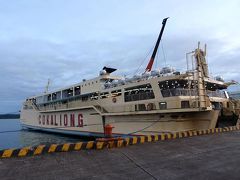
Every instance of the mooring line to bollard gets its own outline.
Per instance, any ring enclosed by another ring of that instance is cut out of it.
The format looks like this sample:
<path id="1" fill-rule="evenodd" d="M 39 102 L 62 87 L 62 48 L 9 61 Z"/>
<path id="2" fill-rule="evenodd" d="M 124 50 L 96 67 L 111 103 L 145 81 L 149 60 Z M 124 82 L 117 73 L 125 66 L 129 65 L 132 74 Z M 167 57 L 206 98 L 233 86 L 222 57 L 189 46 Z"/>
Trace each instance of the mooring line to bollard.
<path id="1" fill-rule="evenodd" d="M 26 147 L 15 149 L 10 149 L 0 150 L 0 158 L 21 157 L 31 156 L 35 156 L 43 154 L 48 154 L 58 152 L 65 152 L 85 150 L 89 150 L 93 149 L 100 150 L 106 148 L 110 149 L 111 148 L 118 148 L 127 146 L 131 145 L 140 144 L 148 142 L 152 142 L 170 140 L 196 136 L 226 132 L 240 130 L 240 126 L 229 126 L 231 127 L 217 128 L 202 130 L 186 131 L 171 133 L 163 133 L 152 135 L 137 136 L 127 137 L 122 137 L 105 139 L 101 139 L 94 141 L 82 142 L 72 143 L 58 144 L 44 145 L 40 145 L 32 147 Z"/>

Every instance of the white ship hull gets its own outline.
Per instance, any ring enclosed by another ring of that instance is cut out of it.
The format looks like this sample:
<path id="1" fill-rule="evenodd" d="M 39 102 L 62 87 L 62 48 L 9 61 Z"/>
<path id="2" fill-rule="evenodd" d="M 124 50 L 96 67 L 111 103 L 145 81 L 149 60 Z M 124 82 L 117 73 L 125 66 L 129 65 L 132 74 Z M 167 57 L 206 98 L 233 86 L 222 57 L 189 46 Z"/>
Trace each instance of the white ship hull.
<path id="1" fill-rule="evenodd" d="M 130 115 L 126 115 L 106 116 L 104 123 L 101 116 L 97 114 L 94 109 L 89 108 L 89 109 L 59 111 L 44 113 L 40 113 L 34 110 L 23 110 L 21 114 L 21 122 L 23 127 L 38 130 L 50 132 L 83 136 L 87 136 L 104 137 L 104 124 L 110 124 L 114 127 L 113 130 L 113 135 L 117 136 L 120 135 L 139 135 L 154 134 L 164 132 L 173 132 L 189 130 L 195 130 L 213 128 L 217 125 L 216 124 L 219 112 L 218 110 L 207 111 L 203 112 L 186 112 L 166 114 L 148 114 Z"/>

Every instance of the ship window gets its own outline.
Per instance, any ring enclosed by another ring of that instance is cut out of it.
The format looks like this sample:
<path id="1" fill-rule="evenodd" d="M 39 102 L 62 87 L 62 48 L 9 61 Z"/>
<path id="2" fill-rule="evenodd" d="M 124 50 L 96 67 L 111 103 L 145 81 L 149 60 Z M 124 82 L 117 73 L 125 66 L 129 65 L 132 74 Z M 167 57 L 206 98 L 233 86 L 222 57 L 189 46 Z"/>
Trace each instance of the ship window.
<path id="1" fill-rule="evenodd" d="M 167 81 L 162 81 L 158 83 L 161 90 L 170 89 L 182 88 L 183 89 L 194 89 L 197 85 L 197 81 L 185 80 L 165 80 Z"/>
<path id="2" fill-rule="evenodd" d="M 167 103 L 165 102 L 160 102 L 159 104 L 159 108 L 162 109 L 160 110 L 167 109 Z"/>
<path id="3" fill-rule="evenodd" d="M 136 104 L 135 107 L 135 111 L 146 111 L 146 107 L 145 104 Z"/>
<path id="4" fill-rule="evenodd" d="M 181 101 L 181 108 L 190 108 L 190 106 L 189 101 Z"/>
<path id="5" fill-rule="evenodd" d="M 66 89 L 62 91 L 62 94 L 63 98 L 72 97 L 73 95 L 73 88 L 69 88 L 71 89 Z"/>
<path id="6" fill-rule="evenodd" d="M 109 96 L 109 92 L 104 92 L 100 94 L 100 98 L 102 99 L 110 97 Z"/>
<path id="7" fill-rule="evenodd" d="M 42 96 L 38 96 L 40 97 L 36 97 L 36 103 L 39 104 L 44 102 L 44 97 Z"/>
<path id="8" fill-rule="evenodd" d="M 48 95 L 44 95 L 43 100 L 44 103 L 48 101 Z"/>
<path id="9" fill-rule="evenodd" d="M 57 91 L 59 92 L 56 92 L 56 100 L 60 100 L 61 98 L 61 91 Z"/>
<path id="10" fill-rule="evenodd" d="M 222 90 L 227 88 L 228 87 L 224 84 L 217 84 L 210 82 L 205 82 L 205 88 L 210 91 Z"/>
<path id="11" fill-rule="evenodd" d="M 146 107 L 145 104 L 139 104 L 138 109 L 139 107 L 139 111 L 146 111 Z"/>
<path id="12" fill-rule="evenodd" d="M 61 91 L 57 92 L 52 93 L 52 100 L 60 100 L 61 98 Z"/>
<path id="13" fill-rule="evenodd" d="M 50 94 L 48 95 L 47 96 L 47 101 L 51 101 L 51 94 Z"/>
<path id="14" fill-rule="evenodd" d="M 207 90 L 207 95 L 210 97 L 215 97 L 226 98 L 226 96 L 224 92 L 225 91 L 215 90 L 216 91 Z"/>
<path id="15" fill-rule="evenodd" d="M 57 97 L 55 92 L 54 94 L 53 92 L 52 96 L 52 100 L 56 100 Z"/>
<path id="16" fill-rule="evenodd" d="M 159 85 L 160 90 L 161 88 L 161 93 L 163 97 L 180 96 L 197 96 L 197 81 L 178 80 L 177 80 L 166 80 L 168 81 L 163 81 L 158 83 Z"/>
<path id="17" fill-rule="evenodd" d="M 80 95 L 81 91 L 81 87 L 80 86 L 76 86 L 75 88 L 74 86 L 75 96 L 77 95 Z"/>
<path id="18" fill-rule="evenodd" d="M 117 90 L 111 92 L 112 97 L 121 96 L 122 92 L 121 93 L 121 89 Z"/>
<path id="19" fill-rule="evenodd" d="M 93 92 L 90 98 L 92 100 L 97 100 L 98 98 L 98 93 L 96 91 L 94 94 Z"/>
<path id="20" fill-rule="evenodd" d="M 126 88 L 124 94 L 125 102 L 136 101 L 142 100 L 153 99 L 155 98 L 153 91 L 153 90 L 150 84 L 144 84 L 146 85 L 137 86 L 129 88 Z"/>
<path id="21" fill-rule="evenodd" d="M 213 109 L 218 110 L 222 109 L 221 108 L 221 104 L 218 102 L 212 102 L 212 105 Z"/>

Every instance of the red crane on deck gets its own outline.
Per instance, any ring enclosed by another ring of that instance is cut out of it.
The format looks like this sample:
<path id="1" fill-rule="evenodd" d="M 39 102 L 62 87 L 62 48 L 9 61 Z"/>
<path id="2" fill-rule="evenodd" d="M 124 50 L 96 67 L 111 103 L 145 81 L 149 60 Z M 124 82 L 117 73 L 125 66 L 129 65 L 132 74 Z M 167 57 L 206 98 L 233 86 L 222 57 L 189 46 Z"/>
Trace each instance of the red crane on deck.
<path id="1" fill-rule="evenodd" d="M 167 20 L 169 17 L 165 18 L 164 18 L 162 22 L 162 26 L 159 36 L 155 45 L 155 47 L 151 57 L 147 66 L 145 70 L 145 72 L 150 72 L 152 68 L 152 66 L 154 62 L 155 57 L 160 43 L 163 33 Z"/>

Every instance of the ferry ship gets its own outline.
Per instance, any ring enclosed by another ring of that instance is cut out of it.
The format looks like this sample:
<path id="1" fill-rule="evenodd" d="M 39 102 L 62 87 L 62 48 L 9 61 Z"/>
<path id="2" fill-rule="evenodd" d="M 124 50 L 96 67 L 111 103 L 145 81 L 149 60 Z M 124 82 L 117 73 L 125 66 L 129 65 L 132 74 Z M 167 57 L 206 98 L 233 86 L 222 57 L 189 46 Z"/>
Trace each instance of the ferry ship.
<path id="1" fill-rule="evenodd" d="M 125 78 L 116 76 L 112 74 L 116 69 L 109 67 L 103 67 L 98 76 L 92 79 L 87 80 L 83 80 L 79 83 L 60 89 L 27 98 L 21 110 L 21 123 L 24 128 L 60 133 L 85 136 L 105 137 L 105 126 L 113 126 L 113 135 L 142 135 L 166 132 L 172 132 L 215 128 L 221 108 L 225 105 L 229 98 L 225 90 L 229 85 L 221 77 L 213 78 L 209 76 L 208 67 L 206 60 L 206 44 L 204 49 L 200 49 L 200 42 L 196 49 L 186 54 L 187 60 L 187 70 L 184 72 L 179 72 L 169 67 L 164 67 L 159 70 L 152 70 L 153 63 L 163 34 L 167 19 L 166 17 L 162 23 L 162 27 L 156 43 L 154 50 L 145 70 L 141 75 L 136 75 L 131 78 Z"/>

